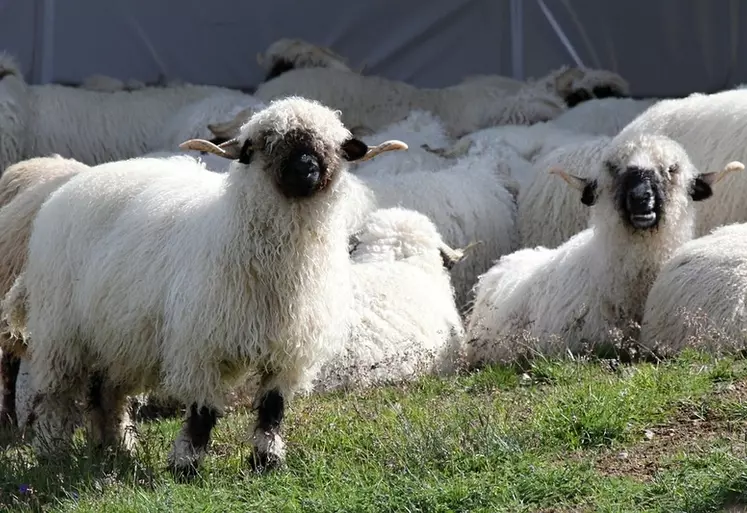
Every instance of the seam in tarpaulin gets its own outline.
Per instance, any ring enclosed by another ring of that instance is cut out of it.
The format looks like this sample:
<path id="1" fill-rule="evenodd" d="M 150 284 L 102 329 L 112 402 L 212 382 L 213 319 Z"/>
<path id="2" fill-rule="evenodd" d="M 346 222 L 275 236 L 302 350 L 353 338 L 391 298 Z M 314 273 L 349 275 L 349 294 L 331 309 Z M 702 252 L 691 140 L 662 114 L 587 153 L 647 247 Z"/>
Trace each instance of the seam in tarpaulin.
<path id="1" fill-rule="evenodd" d="M 513 79 L 524 80 L 524 48 L 523 19 L 523 7 L 522 0 L 511 0 L 509 5 L 510 11 L 510 25 L 511 47 L 511 62 Z"/>
<path id="2" fill-rule="evenodd" d="M 545 4 L 543 0 L 536 0 L 539 6 L 557 36 L 578 67 L 585 67 L 570 41 L 549 9 Z"/>

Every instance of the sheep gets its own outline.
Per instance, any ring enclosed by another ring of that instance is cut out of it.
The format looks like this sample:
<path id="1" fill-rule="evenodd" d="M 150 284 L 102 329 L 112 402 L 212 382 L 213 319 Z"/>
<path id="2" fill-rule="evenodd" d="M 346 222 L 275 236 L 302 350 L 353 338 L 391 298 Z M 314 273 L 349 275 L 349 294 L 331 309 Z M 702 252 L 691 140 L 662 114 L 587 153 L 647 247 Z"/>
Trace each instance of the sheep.
<path id="1" fill-rule="evenodd" d="M 651 284 L 662 265 L 680 245 L 692 238 L 694 226 L 692 202 L 704 200 L 712 195 L 712 186 L 728 173 L 745 168 L 740 162 L 732 162 L 719 172 L 698 174 L 684 149 L 673 140 L 660 136 L 642 134 L 630 139 L 613 139 L 598 165 L 595 178 L 580 178 L 558 169 L 552 170 L 574 187 L 582 191 L 581 202 L 592 207 L 590 227 L 554 249 L 543 248 L 523 249 L 502 258 L 475 285 L 475 304 L 468 321 L 466 360 L 470 366 L 515 358 L 521 352 L 510 339 L 527 335 L 540 352 L 549 355 L 559 348 L 550 342 L 561 342 L 563 351 L 580 352 L 588 342 L 605 348 L 618 336 L 635 336 L 634 326 L 641 321 L 644 302 Z"/>
<path id="2" fill-rule="evenodd" d="M 264 81 L 270 80 L 292 69 L 317 67 L 334 69 L 346 72 L 354 72 L 346 63 L 346 59 L 327 47 L 321 47 L 300 39 L 281 38 L 270 45 L 264 54 L 257 53 L 257 63 L 265 69 L 266 75 Z"/>
<path id="3" fill-rule="evenodd" d="M 161 151 L 166 150 L 176 151 L 181 143 L 190 139 L 209 139 L 215 144 L 223 142 L 231 138 L 222 132 L 228 132 L 236 134 L 243 123 L 249 119 L 252 114 L 265 107 L 266 105 L 250 95 L 237 91 L 228 91 L 224 93 L 212 95 L 183 107 L 167 120 L 158 136 L 149 147 L 150 151 Z"/>
<path id="4" fill-rule="evenodd" d="M 290 96 L 253 115 L 236 138 L 217 146 L 205 140 L 186 141 L 184 148 L 209 151 L 233 161 L 227 173 L 207 173 L 202 166 L 163 159 L 137 159 L 100 165 L 97 172 L 81 173 L 53 193 L 38 212 L 29 243 L 27 264 L 2 303 L 4 316 L 14 333 L 30 341 L 30 369 L 34 384 L 34 444 L 40 456 L 47 456 L 70 443 L 73 397 L 87 386 L 91 419 L 89 434 L 98 445 L 135 442 L 119 433 L 125 395 L 155 387 L 187 405 L 187 417 L 169 455 L 169 467 L 176 476 L 190 477 L 203 458 L 223 403 L 224 385 L 253 368 L 263 373 L 255 404 L 258 414 L 253 437 L 255 467 L 266 470 L 283 463 L 285 450 L 280 428 L 286 400 L 313 375 L 313 370 L 348 334 L 347 310 L 353 295 L 349 282 L 348 237 L 344 230 L 347 181 L 346 162 L 373 157 L 380 152 L 407 148 L 399 141 L 372 148 L 354 138 L 339 120 L 339 114 L 316 102 Z"/>
<path id="5" fill-rule="evenodd" d="M 440 119 L 428 111 L 414 110 L 403 120 L 389 125 L 371 135 L 362 135 L 361 139 L 368 143 L 375 140 L 407 140 L 409 151 L 385 154 L 376 159 L 363 162 L 351 167 L 353 173 L 370 175 L 379 174 L 397 174 L 414 170 L 436 170 L 443 169 L 453 164 L 452 160 L 439 155 L 438 151 L 445 150 L 452 147 L 454 142 L 448 137 L 445 127 Z"/>
<path id="6" fill-rule="evenodd" d="M 592 99 L 564 112 L 557 117 L 547 123 L 558 129 L 571 130 L 588 134 L 614 137 L 627 125 L 642 113 L 659 100 L 654 98 L 639 99 L 627 98 L 605 98 L 603 99 Z"/>
<path id="7" fill-rule="evenodd" d="M 512 252 L 517 248 L 516 213 L 515 196 L 518 188 L 509 173 L 513 161 L 519 160 L 510 148 L 495 148 L 495 152 L 463 157 L 452 161 L 451 165 L 435 171 L 421 169 L 399 174 L 393 174 L 357 172 L 355 177 L 373 198 L 373 206 L 380 208 L 402 207 L 420 212 L 433 221 L 446 243 L 453 247 L 464 247 L 476 243 L 468 258 L 451 272 L 457 304 L 461 310 L 466 310 L 470 301 L 470 291 L 477 277 L 488 269 L 499 256 Z"/>
<path id="8" fill-rule="evenodd" d="M 563 66 L 538 79 L 531 79 L 525 82 L 499 75 L 475 75 L 467 77 L 461 82 L 465 84 L 479 84 L 499 88 L 510 94 L 514 94 L 527 87 L 538 87 L 555 93 L 563 98 L 568 107 L 573 107 L 589 100 L 608 98 L 627 98 L 630 94 L 630 87 L 626 80 L 617 74 L 607 70 L 600 70 Z"/>
<path id="9" fill-rule="evenodd" d="M 26 251 L 34 217 L 49 194 L 75 175 L 90 167 L 71 159 L 65 159 L 58 155 L 36 158 L 11 165 L 0 178 L 0 294 L 6 294 L 25 265 Z M 14 424 L 16 420 L 16 384 L 22 357 L 26 355 L 26 347 L 22 340 L 16 339 L 3 332 L 0 336 L 0 373 L 2 377 L 3 398 L 0 404 L 0 424 Z"/>
<path id="10" fill-rule="evenodd" d="M 465 256 L 444 243 L 434 224 L 422 214 L 399 207 L 374 211 L 353 238 L 351 277 L 354 294 L 351 332 L 343 349 L 323 365 L 314 382 L 314 392 L 356 388 L 400 382 L 427 373 L 451 372 L 459 358 L 464 331 L 454 298 L 448 270 Z"/>
<path id="11" fill-rule="evenodd" d="M 747 224 L 732 224 L 716 229 L 710 234 L 693 240 L 681 246 L 665 264 L 653 284 L 646 300 L 641 328 L 641 345 L 662 357 L 671 356 L 686 346 L 703 346 L 712 350 L 742 350 L 745 346 L 747 325 L 745 268 L 747 270 Z"/>
<path id="12" fill-rule="evenodd" d="M 559 168 L 582 178 L 593 178 L 596 172 L 595 164 L 600 161 L 612 138 L 602 136 L 577 143 L 559 147 L 543 156 L 532 164 L 533 168 L 530 178 L 524 187 L 520 187 L 517 218 L 520 246 L 526 248 L 540 246 L 554 248 L 588 227 L 590 210 L 578 200 L 577 193 L 563 182 L 553 178 L 547 173 L 553 168 Z"/>
<path id="13" fill-rule="evenodd" d="M 147 87 L 145 83 L 141 81 L 133 79 L 128 80 L 125 82 L 119 79 L 105 75 L 96 74 L 87 77 L 82 81 L 79 87 L 88 90 L 102 92 L 129 91 L 141 89 Z"/>
<path id="14" fill-rule="evenodd" d="M 53 84 L 41 85 L 27 85 L 13 59 L 6 54 L 0 57 L 0 135 L 0 170 L 15 162 L 27 158 L 57 153 L 89 165 L 134 157 L 150 150 L 149 142 L 156 140 L 161 131 L 165 119 L 184 106 L 214 94 L 225 94 L 228 89 L 211 86 L 187 85 L 180 87 L 152 87 L 134 91 L 99 92 Z"/>
<path id="15" fill-rule="evenodd" d="M 317 100 L 332 108 L 341 110 L 344 123 L 351 127 L 363 126 L 373 131 L 377 131 L 392 123 L 403 120 L 413 110 L 427 110 L 442 119 L 452 137 L 458 137 L 485 127 L 503 124 L 530 124 L 554 118 L 566 108 L 563 100 L 554 93 L 540 88 L 530 88 L 513 95 L 506 95 L 501 89 L 476 83 L 466 83 L 440 89 L 420 89 L 406 83 L 375 76 L 366 76 L 330 68 L 301 68 L 290 70 L 260 85 L 254 93 L 256 97 L 265 102 L 290 95 L 298 95 Z"/>
<path id="16" fill-rule="evenodd" d="M 27 121 L 30 116 L 31 108 L 28 95 L 26 93 L 26 86 L 20 68 L 15 60 L 9 54 L 0 52 L 0 121 L 0 170 L 0 174 L 9 165 L 22 159 L 24 151 L 24 146 L 29 135 L 30 131 Z"/>
<path id="17" fill-rule="evenodd" d="M 691 157 L 694 164 L 700 168 L 716 168 L 731 160 L 744 161 L 747 157 L 747 90 L 737 89 L 711 94 L 693 94 L 685 98 L 661 100 L 641 114 L 621 131 L 620 135 L 633 136 L 640 133 L 655 133 L 670 137 L 682 145 Z M 714 228 L 727 224 L 747 222 L 747 205 L 744 201 L 747 191 L 747 181 L 741 175 L 728 176 L 725 182 L 714 194 L 714 200 L 711 207 L 699 206 L 696 211 L 696 236 L 708 235 Z"/>

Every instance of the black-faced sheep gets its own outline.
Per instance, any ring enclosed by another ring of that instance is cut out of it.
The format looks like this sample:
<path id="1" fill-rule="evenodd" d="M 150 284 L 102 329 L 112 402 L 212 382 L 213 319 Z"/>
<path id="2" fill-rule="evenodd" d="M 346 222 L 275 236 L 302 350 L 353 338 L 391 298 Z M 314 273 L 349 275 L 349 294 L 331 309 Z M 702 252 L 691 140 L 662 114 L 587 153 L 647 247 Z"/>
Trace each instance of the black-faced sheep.
<path id="1" fill-rule="evenodd" d="M 619 334 L 625 336 L 630 326 L 641 321 L 645 299 L 660 268 L 678 247 L 692 238 L 694 227 L 694 210 L 691 202 L 704 200 L 712 195 L 711 186 L 729 171 L 743 169 L 742 163 L 732 162 L 721 172 L 699 174 L 680 145 L 663 136 L 640 135 L 631 139 L 615 139 L 599 162 L 595 179 L 575 177 L 560 170 L 554 171 L 581 191 L 581 201 L 592 208 L 590 228 L 576 235 L 556 249 L 538 248 L 521 250 L 500 259 L 494 267 L 480 278 L 476 286 L 476 299 L 467 330 L 467 359 L 472 364 L 515 358 L 525 348 L 515 347 L 516 337 L 529 335 L 541 353 L 580 351 L 588 344 L 605 346 Z M 560 342 L 559 347 L 552 347 L 552 342 Z"/>
<path id="2" fill-rule="evenodd" d="M 345 230 L 348 181 L 346 162 L 369 158 L 380 151 L 404 148 L 402 144 L 373 149 L 353 138 L 333 111 L 315 102 L 293 97 L 278 101 L 252 116 L 237 138 L 217 146 L 205 140 L 188 141 L 184 147 L 213 152 L 233 161 L 227 173 L 207 173 L 202 166 L 172 159 L 135 159 L 101 165 L 98 172 L 81 173 L 52 194 L 39 211 L 30 240 L 27 265 L 2 304 L 13 331 L 30 339 L 30 365 L 35 391 L 34 445 L 44 455 L 70 442 L 74 398 L 82 389 L 88 388 L 92 439 L 104 445 L 119 443 L 125 395 L 153 387 L 184 402 L 188 416 L 169 455 L 170 468 L 179 475 L 191 474 L 203 458 L 225 397 L 225 384 L 254 369 L 261 373 L 261 384 L 255 403 L 258 413 L 253 439 L 255 463 L 264 469 L 282 463 L 286 451 L 279 429 L 289 396 L 313 376 L 313 369 L 348 335 L 348 314 L 352 293 L 349 278 L 348 235 Z"/>

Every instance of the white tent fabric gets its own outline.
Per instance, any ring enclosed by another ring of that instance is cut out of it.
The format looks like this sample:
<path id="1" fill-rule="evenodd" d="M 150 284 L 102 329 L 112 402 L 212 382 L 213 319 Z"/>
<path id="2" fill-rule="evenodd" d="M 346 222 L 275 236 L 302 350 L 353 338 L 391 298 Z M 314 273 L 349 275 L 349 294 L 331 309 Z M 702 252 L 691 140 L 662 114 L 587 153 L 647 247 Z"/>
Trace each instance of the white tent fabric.
<path id="1" fill-rule="evenodd" d="M 261 81 L 264 75 L 254 56 L 280 37 L 300 38 L 335 49 L 355 67 L 365 64 L 368 72 L 426 87 L 438 87 L 456 83 L 467 75 L 496 73 L 521 78 L 540 76 L 562 64 L 581 64 L 615 70 L 630 81 L 634 94 L 641 96 L 680 96 L 695 91 L 713 91 L 747 81 L 747 39 L 739 28 L 740 14 L 747 12 L 739 0 L 381 0 L 362 2 L 331 0 L 320 2 L 227 0 L 136 0 L 106 2 L 99 0 L 0 0 L 0 48 L 18 57 L 29 83 L 77 83 L 93 73 L 152 82 L 162 76 L 193 82 L 249 89 Z"/>

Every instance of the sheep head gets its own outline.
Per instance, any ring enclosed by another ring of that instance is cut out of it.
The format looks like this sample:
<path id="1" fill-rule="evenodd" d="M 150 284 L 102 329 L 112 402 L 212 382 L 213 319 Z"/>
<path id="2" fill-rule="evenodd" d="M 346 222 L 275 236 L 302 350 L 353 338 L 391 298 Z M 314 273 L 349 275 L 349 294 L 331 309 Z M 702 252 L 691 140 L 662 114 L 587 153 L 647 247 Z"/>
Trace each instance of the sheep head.
<path id="1" fill-rule="evenodd" d="M 220 144 L 201 139 L 187 140 L 179 148 L 207 152 L 236 161 L 243 166 L 257 165 L 272 177 L 281 193 L 288 198 L 299 198 L 308 197 L 325 190 L 337 179 L 345 167 L 345 163 L 368 160 L 384 152 L 408 149 L 402 141 L 390 140 L 375 146 L 369 146 L 353 136 L 340 120 L 340 112 L 332 110 L 318 102 L 297 97 L 287 97 L 273 102 L 267 107 L 257 112 L 241 127 L 239 135 Z"/>
<path id="2" fill-rule="evenodd" d="M 638 135 L 629 140 L 611 144 L 594 179 L 578 177 L 556 168 L 551 169 L 550 173 L 561 176 L 570 186 L 582 192 L 581 201 L 589 207 L 603 200 L 614 208 L 623 222 L 635 231 L 645 231 L 657 228 L 663 220 L 671 216 L 678 217 L 691 201 L 701 201 L 713 196 L 712 187 L 730 173 L 744 169 L 744 165 L 738 161 L 731 162 L 719 171 L 699 173 L 682 146 L 667 137 L 655 135 Z"/>
<path id="3" fill-rule="evenodd" d="M 258 53 L 256 57 L 258 64 L 267 70 L 265 81 L 270 80 L 292 69 L 299 68 L 321 67 L 353 72 L 346 63 L 346 59 L 329 48 L 315 45 L 300 39 L 281 38 L 270 45 L 264 54 Z"/>

